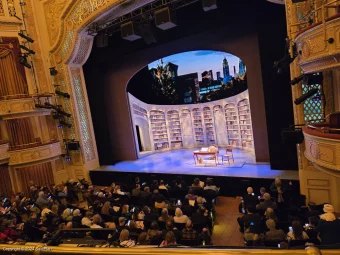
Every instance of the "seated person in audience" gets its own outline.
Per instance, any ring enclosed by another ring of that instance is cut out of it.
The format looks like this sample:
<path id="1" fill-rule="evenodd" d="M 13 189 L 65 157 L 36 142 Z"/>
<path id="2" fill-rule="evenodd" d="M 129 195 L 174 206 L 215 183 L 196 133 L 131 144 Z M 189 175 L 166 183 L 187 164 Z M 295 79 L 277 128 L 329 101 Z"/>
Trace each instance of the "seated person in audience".
<path id="1" fill-rule="evenodd" d="M 123 217 L 119 217 L 118 222 L 117 231 L 120 232 L 124 229 L 128 229 L 128 226 L 126 226 L 126 219 Z"/>
<path id="2" fill-rule="evenodd" d="M 92 221 L 92 226 L 91 224 L 90 228 L 103 228 L 103 226 L 101 225 L 103 222 L 101 216 L 98 214 L 97 214 L 93 216 Z"/>
<path id="3" fill-rule="evenodd" d="M 196 224 L 203 225 L 207 226 L 209 221 L 208 215 L 208 211 L 205 207 L 201 206 L 197 211 L 196 213 L 193 213 L 191 219 L 193 224 Z"/>
<path id="4" fill-rule="evenodd" d="M 165 246 L 174 245 L 178 244 L 176 242 L 176 238 L 173 232 L 172 231 L 168 231 L 165 237 L 165 238 L 160 245 L 160 247 Z"/>
<path id="5" fill-rule="evenodd" d="M 154 213 L 151 213 L 151 211 L 149 207 L 145 206 L 143 207 L 144 217 L 144 221 L 150 221 L 148 222 L 157 221 L 158 217 L 158 215 Z"/>
<path id="6" fill-rule="evenodd" d="M 91 211 L 87 211 L 85 214 L 85 217 L 83 217 L 81 222 L 82 224 L 82 225 L 86 226 L 91 227 L 92 223 L 91 217 L 92 219 L 93 213 Z"/>
<path id="7" fill-rule="evenodd" d="M 161 180 L 159 185 L 158 187 L 159 191 L 160 189 L 164 190 L 168 190 L 167 184 L 166 186 L 164 180 Z"/>
<path id="8" fill-rule="evenodd" d="M 214 185 L 213 184 L 212 180 L 211 178 L 207 178 L 206 180 L 206 184 L 205 185 L 204 190 L 212 190 L 216 192 L 219 192 L 220 188 L 219 188 Z"/>
<path id="9" fill-rule="evenodd" d="M 309 239 L 309 238 L 306 232 L 302 230 L 304 229 L 299 221 L 293 221 L 292 224 L 292 231 L 289 231 L 287 235 L 287 239 L 290 240 L 305 240 Z"/>
<path id="10" fill-rule="evenodd" d="M 119 244 L 121 247 L 128 248 L 135 246 L 135 242 L 134 240 L 130 240 L 129 237 L 129 231 L 127 229 L 123 229 L 120 234 L 119 241 L 120 241 Z"/>
<path id="11" fill-rule="evenodd" d="M 286 242 L 280 242 L 280 246 L 279 249 L 281 249 L 288 250 L 289 248 L 289 244 Z"/>
<path id="12" fill-rule="evenodd" d="M 146 232 L 142 232 L 138 237 L 138 241 L 137 245 L 150 245 L 150 241 L 148 236 Z"/>
<path id="13" fill-rule="evenodd" d="M 182 231 L 182 239 L 189 240 L 195 240 L 197 237 L 197 232 L 193 229 L 193 225 L 191 220 L 187 220 L 185 227 Z"/>
<path id="14" fill-rule="evenodd" d="M 82 219 L 81 214 L 79 209 L 75 209 L 73 212 L 72 222 L 74 227 L 76 228 L 81 227 L 81 221 Z"/>
<path id="15" fill-rule="evenodd" d="M 202 189 L 204 186 L 204 182 L 201 182 L 199 178 L 195 178 L 192 185 L 191 186 L 192 189 Z"/>
<path id="16" fill-rule="evenodd" d="M 141 200 L 143 201 L 140 201 L 144 204 L 149 205 L 151 203 L 152 197 L 153 196 L 151 192 L 150 193 L 150 189 L 147 185 L 142 192 L 141 190 Z"/>
<path id="17" fill-rule="evenodd" d="M 183 213 L 184 214 L 188 216 L 189 217 L 191 217 L 194 207 L 191 206 L 188 199 L 185 199 L 181 205 L 181 209 Z"/>
<path id="18" fill-rule="evenodd" d="M 124 204 L 121 208 L 121 217 L 124 217 L 129 220 L 130 218 L 131 220 L 131 214 L 129 210 L 129 206 L 128 204 Z"/>
<path id="19" fill-rule="evenodd" d="M 158 180 L 153 180 L 151 185 L 151 189 L 153 192 L 156 188 L 157 190 L 159 186 L 159 184 Z"/>
<path id="20" fill-rule="evenodd" d="M 280 178 L 275 178 L 275 180 L 271 185 L 270 190 L 272 195 L 277 202 L 280 203 L 284 202 L 283 199 L 283 194 L 284 190 L 282 182 Z"/>
<path id="21" fill-rule="evenodd" d="M 136 222 L 134 220 L 130 220 L 128 224 L 129 229 L 130 233 L 130 234 L 132 233 L 139 234 L 143 231 L 139 228 L 137 228 Z"/>
<path id="22" fill-rule="evenodd" d="M 318 233 L 316 230 L 316 228 L 319 222 L 319 217 L 315 216 L 309 217 L 309 222 L 307 226 L 305 226 L 305 230 L 310 239 L 317 239 Z"/>
<path id="23" fill-rule="evenodd" d="M 246 223 L 255 222 L 261 222 L 261 216 L 254 211 L 256 211 L 255 207 L 249 206 L 247 209 L 247 214 L 246 214 L 241 217 L 237 218 L 237 220 L 239 224 L 240 228 L 240 232 L 244 233 L 244 226 Z"/>
<path id="24" fill-rule="evenodd" d="M 161 212 L 161 215 L 158 219 L 159 222 L 163 222 L 172 221 L 173 219 L 173 217 L 168 214 L 168 210 L 165 208 L 163 208 Z"/>
<path id="25" fill-rule="evenodd" d="M 174 221 L 176 223 L 186 223 L 189 219 L 187 215 L 183 215 L 183 213 L 181 209 L 180 208 L 176 208 L 175 212 Z"/>
<path id="26" fill-rule="evenodd" d="M 111 216 L 113 216 L 117 214 L 111 206 L 111 205 L 110 201 L 106 201 L 101 209 L 101 214 Z"/>
<path id="27" fill-rule="evenodd" d="M 109 236 L 108 240 L 110 243 L 115 242 L 119 240 L 119 234 L 116 228 L 116 224 L 113 222 L 107 222 L 109 223 L 105 223 L 105 227 L 108 228 L 112 229 L 112 231 Z"/>
<path id="28" fill-rule="evenodd" d="M 62 215 L 62 219 L 65 221 L 72 221 L 73 216 L 72 215 L 71 209 L 67 208 L 63 211 Z"/>
<path id="29" fill-rule="evenodd" d="M 248 206 L 255 207 L 256 207 L 256 206 L 259 202 L 258 198 L 255 195 L 252 187 L 248 187 L 247 189 L 247 193 L 244 197 L 243 195 L 243 199 L 245 206 L 246 209 Z"/>
<path id="30" fill-rule="evenodd" d="M 196 200 L 196 206 L 200 207 L 198 206 L 205 206 L 203 205 L 207 202 L 206 201 L 203 197 L 197 197 Z"/>
<path id="31" fill-rule="evenodd" d="M 36 199 L 36 204 L 38 205 L 41 210 L 45 209 L 43 208 L 47 208 L 51 205 L 52 199 L 48 199 L 43 191 L 40 191 L 38 197 L 37 201 Z"/>
<path id="32" fill-rule="evenodd" d="M 32 212 L 30 215 L 30 217 L 27 223 L 34 227 L 39 227 L 39 226 L 41 222 L 40 218 L 39 220 L 36 212 Z"/>
<path id="33" fill-rule="evenodd" d="M 316 231 L 319 232 L 319 237 L 321 240 L 321 245 L 330 245 L 340 243 L 340 236 L 339 232 L 340 228 L 340 219 L 336 218 L 334 214 L 334 210 L 333 206 L 329 204 L 325 204 L 323 208 L 324 214 L 320 215 L 320 220 L 317 226 Z"/>
<path id="34" fill-rule="evenodd" d="M 269 241 L 270 240 L 285 240 L 286 238 L 286 236 L 283 230 L 279 229 L 276 229 L 276 224 L 274 220 L 270 219 L 269 218 L 266 222 L 266 226 L 270 230 L 265 233 L 265 240 Z"/>
<path id="35" fill-rule="evenodd" d="M 276 223 L 278 220 L 278 219 L 273 209 L 271 208 L 267 208 L 264 214 L 264 221 L 271 219 L 275 221 Z"/>
<path id="36" fill-rule="evenodd" d="M 139 197 L 141 194 L 141 189 L 140 184 L 136 184 L 135 188 L 132 190 L 131 195 L 134 196 Z"/>
<path id="37" fill-rule="evenodd" d="M 126 193 L 121 191 L 120 186 L 121 185 L 117 185 L 114 187 L 114 191 L 113 194 L 124 195 L 126 195 Z"/>
<path id="38" fill-rule="evenodd" d="M 266 193 L 266 189 L 263 187 L 261 187 L 260 190 L 260 196 L 259 200 L 264 200 L 264 194 Z"/>
<path id="39" fill-rule="evenodd" d="M 158 224 L 156 221 L 153 221 L 150 226 L 150 228 L 147 233 L 148 233 L 149 238 L 150 240 L 154 240 L 161 237 L 162 233 L 159 229 Z"/>
<path id="40" fill-rule="evenodd" d="M 158 202 L 156 203 L 161 203 L 165 201 L 166 199 L 163 195 L 159 193 L 158 189 L 155 189 L 153 192 L 152 201 L 153 203 Z"/>
<path id="41" fill-rule="evenodd" d="M 256 208 L 259 210 L 265 211 L 268 208 L 276 209 L 277 208 L 277 204 L 275 202 L 271 201 L 271 197 L 269 193 L 265 193 L 264 196 L 264 201 L 257 205 Z"/>
<path id="42" fill-rule="evenodd" d="M 188 193 L 185 197 L 185 199 L 192 200 L 196 200 L 198 196 L 193 194 L 193 190 L 191 189 L 189 189 Z"/>
<path id="43" fill-rule="evenodd" d="M 167 233 L 167 232 L 172 231 L 174 234 L 176 238 L 176 240 L 180 240 L 181 236 L 181 232 L 175 227 L 173 225 L 172 221 L 167 221 L 166 224 L 166 230 L 165 228 L 162 232 L 162 237 L 165 238 L 165 237 Z"/>
<path id="44" fill-rule="evenodd" d="M 253 225 L 246 223 L 248 224 L 245 224 L 244 236 L 244 240 L 248 241 L 247 242 L 251 241 L 253 246 L 258 246 L 262 244 L 262 237 L 258 232 Z"/>

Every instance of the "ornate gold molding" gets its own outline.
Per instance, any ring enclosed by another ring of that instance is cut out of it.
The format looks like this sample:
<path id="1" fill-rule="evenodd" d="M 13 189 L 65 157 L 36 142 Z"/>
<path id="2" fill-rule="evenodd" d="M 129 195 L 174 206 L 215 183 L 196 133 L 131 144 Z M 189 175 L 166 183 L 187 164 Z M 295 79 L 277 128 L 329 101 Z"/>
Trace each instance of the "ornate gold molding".
<path id="1" fill-rule="evenodd" d="M 45 160 L 59 157 L 62 153 L 61 152 L 61 147 L 60 142 L 54 142 L 56 143 L 52 143 L 39 146 L 31 148 L 24 149 L 12 151 L 9 151 L 10 158 L 9 160 L 9 164 L 10 166 L 17 165 L 29 164 L 34 162 L 34 163 Z"/>
<path id="2" fill-rule="evenodd" d="M 10 156 L 8 152 L 9 146 L 8 142 L 0 145 L 0 164 L 4 164 L 8 163 L 9 159 Z"/>

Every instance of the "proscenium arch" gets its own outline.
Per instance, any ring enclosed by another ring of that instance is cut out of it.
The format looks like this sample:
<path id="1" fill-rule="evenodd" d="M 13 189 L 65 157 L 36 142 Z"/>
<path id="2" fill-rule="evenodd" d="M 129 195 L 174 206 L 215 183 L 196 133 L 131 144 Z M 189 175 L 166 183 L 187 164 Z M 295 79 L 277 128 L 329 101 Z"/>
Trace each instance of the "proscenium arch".
<path id="1" fill-rule="evenodd" d="M 262 85 L 261 68 L 257 37 L 250 34 L 241 36 L 237 44 L 232 40 L 227 43 L 223 43 L 227 39 L 220 34 L 214 34 L 209 31 L 203 33 L 208 36 L 202 37 L 200 33 L 168 43 L 154 46 L 152 51 L 150 48 L 129 57 L 131 61 L 123 61 L 122 65 L 116 70 L 112 70 L 112 74 L 108 78 L 107 83 L 118 85 L 108 87 L 108 92 L 114 92 L 119 102 L 116 112 L 109 109 L 109 127 L 114 129 L 111 136 L 111 143 L 113 151 L 116 157 L 122 160 L 132 160 L 137 158 L 134 147 L 135 143 L 129 111 L 126 87 L 131 77 L 139 70 L 154 60 L 181 52 L 207 49 L 225 52 L 229 52 L 242 59 L 247 66 L 248 86 L 250 101 L 253 101 L 252 114 L 254 129 L 254 136 L 255 148 L 257 152 L 262 151 L 262 153 L 257 153 L 258 161 L 269 162 L 268 141 L 264 103 L 264 98 Z M 74 114 L 73 124 L 77 123 L 74 130 L 74 136 L 80 140 L 85 163 L 90 163 L 98 159 L 92 123 L 82 68 L 90 53 L 93 41 L 92 37 L 87 36 L 85 30 L 91 23 L 106 15 L 108 11 L 127 1 L 109 0 L 73 0 L 65 9 L 61 19 L 59 33 L 57 41 L 51 50 L 51 64 L 55 64 L 61 73 L 60 82 L 66 91 L 73 95 L 77 93 L 77 98 L 72 96 L 69 108 Z M 122 120 L 121 127 L 124 127 L 124 132 L 120 129 L 114 128 L 117 123 L 116 119 Z M 142 5 L 153 0 L 135 1 Z M 122 77 L 115 77 L 114 73 L 119 71 Z M 125 137 L 124 141 L 116 140 L 121 136 Z M 255 65 L 253 58 L 259 59 Z M 126 5 L 132 9 L 137 6 Z M 227 36 L 232 38 L 232 33 Z M 173 47 L 167 47 L 170 43 Z"/>

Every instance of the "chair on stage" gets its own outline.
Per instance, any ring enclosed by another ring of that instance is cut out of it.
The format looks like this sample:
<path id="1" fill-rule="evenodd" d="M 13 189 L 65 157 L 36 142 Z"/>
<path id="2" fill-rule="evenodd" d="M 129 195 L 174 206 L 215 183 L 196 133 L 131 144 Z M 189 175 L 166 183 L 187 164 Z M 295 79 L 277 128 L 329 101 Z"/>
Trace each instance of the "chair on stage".
<path id="1" fill-rule="evenodd" d="M 233 151 L 231 146 L 228 146 L 226 149 L 226 154 L 220 156 L 222 156 L 222 166 L 225 159 L 226 162 L 227 160 L 230 167 L 230 159 L 232 159 L 233 164 L 234 162 Z"/>

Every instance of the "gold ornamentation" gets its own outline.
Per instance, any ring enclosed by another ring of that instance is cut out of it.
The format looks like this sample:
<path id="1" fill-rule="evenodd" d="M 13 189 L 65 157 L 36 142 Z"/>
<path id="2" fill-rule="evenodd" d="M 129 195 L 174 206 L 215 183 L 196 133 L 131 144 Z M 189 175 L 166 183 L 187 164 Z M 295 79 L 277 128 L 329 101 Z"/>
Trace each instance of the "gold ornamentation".
<path id="1" fill-rule="evenodd" d="M 302 55 L 304 58 L 308 58 L 310 55 L 310 51 L 309 46 L 307 42 L 304 42 L 302 45 Z"/>
<path id="2" fill-rule="evenodd" d="M 62 62 L 62 58 L 60 54 L 56 54 L 55 57 L 55 61 L 58 65 L 59 64 Z"/>

